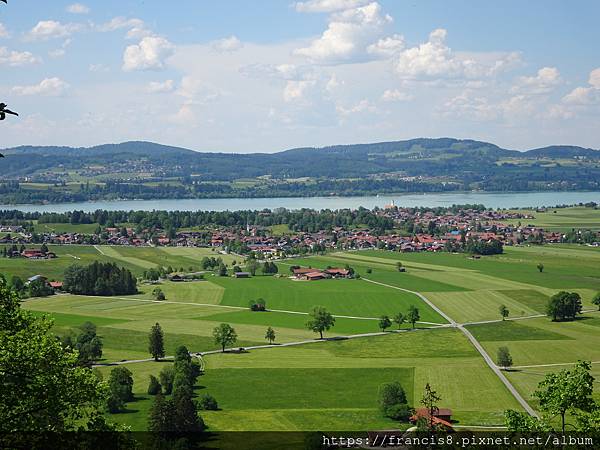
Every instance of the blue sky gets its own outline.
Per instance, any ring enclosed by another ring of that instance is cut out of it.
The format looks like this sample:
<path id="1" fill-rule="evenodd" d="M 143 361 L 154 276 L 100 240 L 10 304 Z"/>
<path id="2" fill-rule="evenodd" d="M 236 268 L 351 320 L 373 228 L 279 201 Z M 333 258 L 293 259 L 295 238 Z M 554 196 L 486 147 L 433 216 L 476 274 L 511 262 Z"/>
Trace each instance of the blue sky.
<path id="1" fill-rule="evenodd" d="M 33 144 L 85 146 L 130 140 L 148 140 L 205 151 L 268 152 L 294 147 L 446 136 L 487 140 L 509 148 L 524 149 L 553 144 L 570 144 L 598 148 L 600 135 L 600 30 L 595 22 L 600 13 L 598 1 L 569 2 L 552 0 L 485 2 L 441 0 L 347 0 L 265 1 L 223 0 L 219 2 L 138 0 L 68 1 L 9 0 L 9 4 L 0 6 L 0 99 L 22 115 L 0 123 L 0 147 Z"/>

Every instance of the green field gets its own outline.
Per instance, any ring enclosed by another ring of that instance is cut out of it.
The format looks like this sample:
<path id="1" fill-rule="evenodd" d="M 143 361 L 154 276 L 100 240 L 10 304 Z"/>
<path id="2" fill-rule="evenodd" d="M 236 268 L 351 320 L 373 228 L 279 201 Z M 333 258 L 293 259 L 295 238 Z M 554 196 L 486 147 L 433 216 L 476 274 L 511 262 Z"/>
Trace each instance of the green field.
<path id="1" fill-rule="evenodd" d="M 600 288 L 600 250 L 581 246 L 533 246 L 529 247 L 507 247 L 505 254 L 474 260 L 460 254 L 437 253 L 407 254 L 379 251 L 344 252 L 278 262 L 281 277 L 259 276 L 244 280 L 208 274 L 203 282 L 159 284 L 167 296 L 167 302 L 153 302 L 151 292 L 155 286 L 142 284 L 138 295 L 120 298 L 81 297 L 66 295 L 25 301 L 25 309 L 53 315 L 59 335 L 86 321 L 95 322 L 104 341 L 104 362 L 148 358 L 147 339 L 149 328 L 158 321 L 164 329 L 168 355 L 180 344 L 197 353 L 216 349 L 211 330 L 220 323 L 230 323 L 239 334 L 238 346 L 265 345 L 265 329 L 271 325 L 276 331 L 278 344 L 314 340 L 315 334 L 305 329 L 306 313 L 314 305 L 322 305 L 339 317 L 327 338 L 378 332 L 378 317 L 406 311 L 411 304 L 420 308 L 421 321 L 442 324 L 446 321 L 413 292 L 422 294 L 453 319 L 466 325 L 494 360 L 499 346 L 508 346 L 516 367 L 507 377 L 535 408 L 531 395 L 545 373 L 566 367 L 580 359 L 600 362 L 600 313 L 589 301 Z M 427 324 L 420 324 L 417 331 L 255 350 L 240 354 L 213 354 L 205 356 L 207 372 L 200 380 L 196 393 L 209 392 L 219 400 L 223 410 L 202 414 L 212 430 L 357 430 L 390 428 L 395 425 L 381 416 L 376 407 L 376 391 L 381 382 L 396 380 L 403 382 L 413 403 L 417 403 L 426 382 L 430 382 L 443 398 L 442 406 L 452 408 L 460 425 L 502 425 L 502 412 L 508 408 L 520 409 L 518 404 L 460 331 L 452 328 L 426 329 Z M 0 272 L 30 275 L 40 273 L 60 279 L 61 271 L 73 261 L 87 263 L 97 259 L 125 265 L 138 274 L 159 264 L 185 267 L 197 265 L 203 256 L 216 254 L 209 249 L 89 247 L 56 247 L 59 258 L 53 262 L 0 259 Z M 113 416 L 117 420 L 143 430 L 151 401 L 145 393 L 149 374 L 159 372 L 162 363 L 139 363 L 127 365 L 135 373 L 137 401 L 129 405 L 130 413 Z M 554 323 L 543 316 L 549 296 L 563 289 L 581 293 L 586 313 L 574 323 Z M 297 281 L 288 277 L 290 265 L 318 267 L 351 265 L 362 277 L 350 280 Z M 248 302 L 263 297 L 272 312 L 254 313 L 248 310 Z M 512 320 L 501 322 L 498 307 L 507 305 Z M 398 273 L 395 262 L 402 261 L 408 272 Z M 535 268 L 540 261 L 546 267 L 542 274 Z M 231 265 L 234 258 L 227 255 L 224 259 Z"/>
<path id="2" fill-rule="evenodd" d="M 274 349 L 256 350 L 243 354 L 218 354 L 205 357 L 206 375 L 200 378 L 196 394 L 209 393 L 218 399 L 222 411 L 202 413 L 211 430 L 354 430 L 385 429 L 396 426 L 393 422 L 382 417 L 377 409 L 377 390 L 384 382 L 401 381 L 412 405 L 418 402 L 426 382 L 433 383 L 442 398 L 442 406 L 453 408 L 458 423 L 474 425 L 496 425 L 502 423 L 502 411 L 507 408 L 519 408 L 513 399 L 500 382 L 486 366 L 461 333 L 456 330 L 440 329 L 345 341 L 312 344 L 308 346 Z M 149 408 L 150 401 L 145 393 L 149 375 L 160 371 L 161 363 L 144 363 L 128 366 L 135 374 L 134 388 L 140 399 L 130 406 L 142 412 Z M 137 429 L 145 427 L 143 414 L 119 414 L 112 417 Z M 461 370 L 463 384 L 478 387 L 477 391 L 457 389 L 455 372 Z M 110 368 L 102 368 L 103 373 L 107 373 Z"/>
<path id="3" fill-rule="evenodd" d="M 581 207 L 575 207 L 571 208 L 565 208 L 549 209 L 545 212 L 529 211 L 520 210 L 519 212 L 528 214 L 534 216 L 536 219 L 529 219 L 511 220 L 505 222 L 515 224 L 519 222 L 524 226 L 531 225 L 553 231 L 569 231 L 575 228 L 580 229 L 600 230 L 600 209 L 587 208 Z"/>

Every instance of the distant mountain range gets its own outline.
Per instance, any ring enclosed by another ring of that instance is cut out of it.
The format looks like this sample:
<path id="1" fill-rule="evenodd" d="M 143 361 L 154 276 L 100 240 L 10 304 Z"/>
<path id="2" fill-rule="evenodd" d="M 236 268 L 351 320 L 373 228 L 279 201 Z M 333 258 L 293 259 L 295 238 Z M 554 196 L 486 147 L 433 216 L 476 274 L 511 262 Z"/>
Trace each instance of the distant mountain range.
<path id="1" fill-rule="evenodd" d="M 296 195 L 357 195 L 388 192 L 466 190 L 560 190 L 598 189 L 600 177 L 600 150 L 570 146 L 551 146 L 522 152 L 503 148 L 487 142 L 442 138 L 311 148 L 297 148 L 276 153 L 233 154 L 200 152 L 148 142 L 129 142 L 85 148 L 34 146 L 8 148 L 1 151 L 6 157 L 0 161 L 0 169 L 5 176 L 0 193 L 29 195 L 24 190 L 35 191 L 40 186 L 56 193 L 61 192 L 70 200 L 74 198 L 151 198 L 247 196 Z M 56 195 L 34 192 L 32 201 L 55 199 Z M 86 184 L 88 194 L 84 194 L 82 183 Z"/>

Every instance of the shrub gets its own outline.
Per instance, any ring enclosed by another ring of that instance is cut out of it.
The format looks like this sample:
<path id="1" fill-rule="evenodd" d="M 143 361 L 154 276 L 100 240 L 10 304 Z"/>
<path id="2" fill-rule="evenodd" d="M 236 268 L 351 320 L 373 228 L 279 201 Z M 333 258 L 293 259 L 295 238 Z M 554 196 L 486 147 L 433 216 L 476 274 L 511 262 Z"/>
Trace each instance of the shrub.
<path id="1" fill-rule="evenodd" d="M 413 413 L 413 409 L 408 406 L 408 404 L 402 403 L 398 403 L 400 404 L 393 405 L 387 408 L 384 412 L 385 416 L 394 420 L 401 421 L 405 422 L 409 420 Z"/>
<path id="2" fill-rule="evenodd" d="M 214 411 L 218 410 L 218 404 L 215 398 L 209 394 L 205 394 L 198 400 L 198 404 L 199 408 L 203 410 Z"/>

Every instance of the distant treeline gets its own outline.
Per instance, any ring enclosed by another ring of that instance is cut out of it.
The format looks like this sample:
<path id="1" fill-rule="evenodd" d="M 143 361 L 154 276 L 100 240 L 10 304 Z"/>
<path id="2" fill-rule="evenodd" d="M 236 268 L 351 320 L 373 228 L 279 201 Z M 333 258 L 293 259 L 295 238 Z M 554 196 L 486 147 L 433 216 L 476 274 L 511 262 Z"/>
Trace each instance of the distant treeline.
<path id="1" fill-rule="evenodd" d="M 292 210 L 278 208 L 273 210 L 249 211 L 198 211 L 194 212 L 180 211 L 112 211 L 100 210 L 90 213 L 79 211 L 56 213 L 23 212 L 15 210 L 0 211 L 0 224 L 27 224 L 35 220 L 42 223 L 99 224 L 100 226 L 111 227 L 121 224 L 131 224 L 142 229 L 174 229 L 211 226 L 233 227 L 287 225 L 291 230 L 309 232 L 332 229 L 338 227 L 350 228 L 348 227 L 365 226 L 378 230 L 390 230 L 394 228 L 394 221 L 388 217 L 381 216 L 378 209 L 370 210 L 363 208 L 356 209 L 326 210 L 319 211 L 310 209 Z M 471 209 L 481 211 L 487 209 L 482 205 L 455 205 L 448 208 L 411 208 L 410 212 L 432 212 L 437 215 L 449 212 L 457 213 L 462 210 Z"/>

